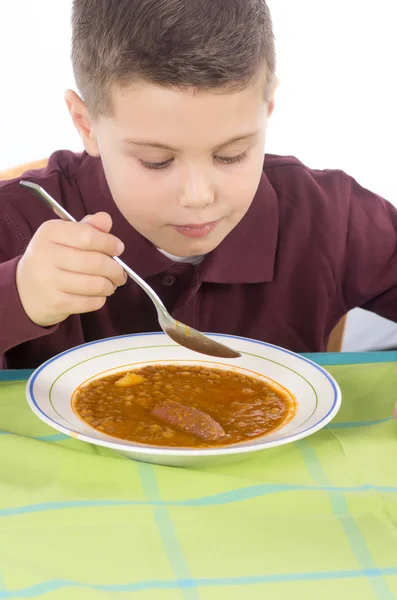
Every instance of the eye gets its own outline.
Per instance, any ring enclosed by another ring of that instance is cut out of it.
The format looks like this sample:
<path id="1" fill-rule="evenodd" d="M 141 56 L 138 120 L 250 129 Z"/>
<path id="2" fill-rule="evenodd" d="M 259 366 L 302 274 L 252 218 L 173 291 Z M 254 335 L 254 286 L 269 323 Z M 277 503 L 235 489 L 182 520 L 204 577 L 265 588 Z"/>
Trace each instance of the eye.
<path id="1" fill-rule="evenodd" d="M 245 151 L 245 152 L 237 156 L 233 157 L 223 157 L 217 156 L 216 158 L 220 163 L 225 164 L 234 164 L 239 163 L 243 161 L 247 158 L 247 155 L 248 151 Z"/>
<path id="2" fill-rule="evenodd" d="M 145 168 L 151 170 L 160 170 L 165 169 L 170 166 L 174 159 L 170 159 L 166 161 L 160 162 L 152 162 L 154 163 L 144 161 L 138 158 L 138 162 Z"/>

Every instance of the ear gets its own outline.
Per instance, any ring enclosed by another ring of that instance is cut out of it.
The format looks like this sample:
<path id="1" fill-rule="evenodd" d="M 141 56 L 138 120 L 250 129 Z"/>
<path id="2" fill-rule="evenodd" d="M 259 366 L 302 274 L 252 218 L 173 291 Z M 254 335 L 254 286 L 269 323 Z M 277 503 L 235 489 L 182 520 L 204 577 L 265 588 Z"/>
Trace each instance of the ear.
<path id="1" fill-rule="evenodd" d="M 89 155 L 96 157 L 100 156 L 97 140 L 93 129 L 92 122 L 85 103 L 73 90 L 67 90 L 65 93 L 65 100 L 74 125 L 83 141 L 85 149 Z"/>
<path id="2" fill-rule="evenodd" d="M 276 77 L 273 86 L 270 96 L 270 99 L 268 105 L 268 117 L 269 119 L 272 115 L 275 107 L 275 94 L 280 83 L 280 81 L 278 77 Z"/>

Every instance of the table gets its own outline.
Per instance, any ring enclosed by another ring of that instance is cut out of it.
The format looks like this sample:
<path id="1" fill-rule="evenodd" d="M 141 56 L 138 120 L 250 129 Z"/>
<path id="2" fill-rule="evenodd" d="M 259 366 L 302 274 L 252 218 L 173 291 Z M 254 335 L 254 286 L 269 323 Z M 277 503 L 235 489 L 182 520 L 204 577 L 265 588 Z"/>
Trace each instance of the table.
<path id="1" fill-rule="evenodd" d="M 23 396 L 27 372 L 2 372 L 0 378 L 0 598 L 42 598 L 46 600 L 102 600 L 131 598 L 135 600 L 259 600 L 268 599 L 329 600 L 391 600 L 397 597 L 397 422 L 390 418 L 397 395 L 396 353 L 328 354 L 310 356 L 336 376 L 344 394 L 343 406 L 335 421 L 322 431 L 302 441 L 256 454 L 243 462 L 221 467 L 190 470 L 148 465 L 117 456 L 112 450 L 91 446 L 60 434 L 44 425 L 30 411 Z"/>

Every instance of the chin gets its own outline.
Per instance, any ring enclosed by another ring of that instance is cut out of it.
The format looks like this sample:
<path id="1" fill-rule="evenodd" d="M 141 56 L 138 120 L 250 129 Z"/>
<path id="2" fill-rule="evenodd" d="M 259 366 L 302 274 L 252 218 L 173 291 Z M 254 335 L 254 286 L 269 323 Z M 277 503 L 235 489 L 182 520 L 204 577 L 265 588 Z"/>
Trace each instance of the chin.
<path id="1" fill-rule="evenodd" d="M 182 256 L 187 257 L 194 256 L 198 256 L 207 254 L 214 250 L 222 241 L 223 238 L 214 240 L 215 239 L 209 239 L 195 240 L 187 240 L 173 245 L 175 251 L 168 251 L 172 254 L 176 256 Z"/>

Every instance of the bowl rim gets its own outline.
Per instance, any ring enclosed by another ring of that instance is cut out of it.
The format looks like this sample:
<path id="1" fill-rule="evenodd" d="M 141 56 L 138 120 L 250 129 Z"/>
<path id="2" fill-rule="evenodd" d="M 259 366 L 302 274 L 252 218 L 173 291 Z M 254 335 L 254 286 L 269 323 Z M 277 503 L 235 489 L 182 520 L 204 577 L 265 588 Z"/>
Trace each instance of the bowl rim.
<path id="1" fill-rule="evenodd" d="M 246 337 L 227 334 L 211 333 L 206 333 L 206 335 L 245 341 L 275 349 L 285 354 L 291 355 L 309 364 L 321 373 L 330 383 L 334 393 L 332 405 L 327 413 L 319 422 L 300 433 L 289 436 L 283 439 L 251 445 L 240 446 L 236 445 L 211 448 L 199 448 L 195 449 L 185 448 L 175 449 L 142 445 L 124 444 L 122 439 L 120 442 L 94 438 L 88 435 L 75 432 L 59 424 L 45 413 L 38 405 L 34 396 L 33 387 L 37 378 L 46 367 L 60 358 L 81 348 L 88 347 L 115 340 L 160 335 L 167 335 L 163 332 L 144 332 L 142 333 L 120 335 L 84 343 L 69 349 L 49 359 L 37 368 L 28 379 L 26 386 L 26 394 L 29 405 L 35 414 L 46 424 L 71 438 L 91 444 L 109 448 L 116 451 L 131 454 L 137 454 L 155 456 L 190 457 L 219 456 L 242 454 L 258 451 L 291 443 L 309 436 L 325 427 L 336 415 L 341 405 L 342 395 L 339 386 L 333 376 L 324 368 L 308 358 L 299 354 L 276 345 Z"/>

